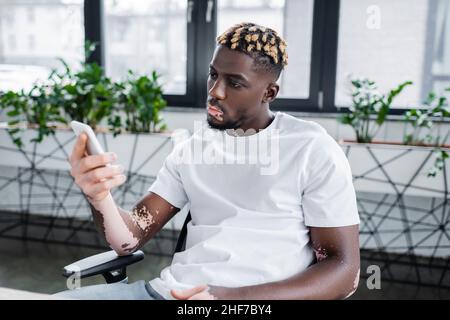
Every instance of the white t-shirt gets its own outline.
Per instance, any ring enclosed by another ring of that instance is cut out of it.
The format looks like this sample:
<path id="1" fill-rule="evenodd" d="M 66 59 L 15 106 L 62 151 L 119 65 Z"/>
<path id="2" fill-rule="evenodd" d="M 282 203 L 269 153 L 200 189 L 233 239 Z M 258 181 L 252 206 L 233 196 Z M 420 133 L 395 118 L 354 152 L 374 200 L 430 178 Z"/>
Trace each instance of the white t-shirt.
<path id="1" fill-rule="evenodd" d="M 155 181 L 149 190 L 159 195 L 174 206 L 180 208 L 189 203 L 192 220 L 188 225 L 186 250 L 175 254 L 171 265 L 162 270 L 160 277 L 150 281 L 151 286 L 167 299 L 174 299 L 170 294 L 170 289 L 186 289 L 201 284 L 231 287 L 254 285 L 286 279 L 304 270 L 314 262 L 308 227 L 336 227 L 360 224 L 350 166 L 341 148 L 331 136 L 317 123 L 298 119 L 279 111 L 270 126 L 250 136 L 233 136 L 223 131 L 209 129 L 206 123 L 187 140 L 178 144 L 167 158 Z"/>

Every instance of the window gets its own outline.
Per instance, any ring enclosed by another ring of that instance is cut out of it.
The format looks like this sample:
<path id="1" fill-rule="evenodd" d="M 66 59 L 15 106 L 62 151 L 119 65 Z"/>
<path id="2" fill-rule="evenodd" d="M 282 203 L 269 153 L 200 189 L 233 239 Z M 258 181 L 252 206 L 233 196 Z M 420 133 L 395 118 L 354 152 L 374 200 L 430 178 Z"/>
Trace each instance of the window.
<path id="1" fill-rule="evenodd" d="M 107 74 L 116 80 L 121 79 L 127 75 L 128 69 L 141 74 L 150 74 L 155 69 L 161 76 L 165 94 L 177 94 L 182 95 L 186 94 L 187 72 L 187 21 L 186 17 L 187 5 L 187 0 L 104 0 L 105 26 L 105 62 Z"/>
<path id="2" fill-rule="evenodd" d="M 29 7 L 28 6 L 27 11 L 28 22 L 31 24 L 35 22 L 35 12 L 34 7 Z"/>
<path id="3" fill-rule="evenodd" d="M 80 60 L 84 59 L 83 0 L 59 1 L 40 1 L 38 5 L 30 6 L 31 1 L 25 0 L 0 1 L 0 90 L 4 91 L 11 90 L 29 89 L 37 80 L 45 80 L 53 68 L 63 68 L 57 58 L 63 58 L 72 66 L 77 66 Z M 66 39 L 71 39 L 69 44 Z"/>
<path id="4" fill-rule="evenodd" d="M 28 48 L 30 51 L 30 53 L 33 53 L 35 50 L 36 44 L 36 40 L 34 35 L 29 35 L 28 38 Z"/>
<path id="5" fill-rule="evenodd" d="M 8 44 L 9 48 L 11 51 L 15 51 L 16 49 L 16 38 L 14 34 L 10 34 L 8 40 Z"/>
<path id="6" fill-rule="evenodd" d="M 12 26 L 14 20 L 13 13 L 12 11 L 4 11 L 2 15 L 2 22 L 5 21 L 5 26 L 9 28 Z"/>
<path id="7" fill-rule="evenodd" d="M 303 99 L 309 98 L 310 92 L 310 73 L 312 41 L 313 17 L 313 12 L 314 0 L 260 0 L 244 1 L 218 0 L 217 29 L 219 35 L 234 24 L 245 21 L 252 22 L 272 28 L 281 34 L 288 44 L 289 63 L 285 71 L 280 79 L 280 98 Z"/>
<path id="8" fill-rule="evenodd" d="M 445 88 L 450 87 L 450 2 L 446 0 L 439 0 L 431 13 L 434 26 L 431 26 L 433 32 L 432 37 L 433 44 L 431 52 L 432 52 L 432 63 L 430 75 L 430 87 L 438 92 L 442 91 Z"/>
<path id="9" fill-rule="evenodd" d="M 341 0 L 337 68 L 337 78 L 335 102 L 337 106 L 349 106 L 351 100 L 349 94 L 349 77 L 368 77 L 378 83 L 380 91 L 384 92 L 407 80 L 413 81 L 414 85 L 407 88 L 394 103 L 396 108 L 407 108 L 420 105 L 426 97 L 428 91 L 435 89 L 441 89 L 450 82 L 450 3 L 446 0 L 431 1 L 421 0 Z"/>
<path id="10" fill-rule="evenodd" d="M 204 108 L 207 92 L 206 83 L 208 66 L 214 50 L 216 36 L 232 25 L 244 21 L 253 22 L 276 29 L 288 42 L 289 65 L 279 80 L 281 90 L 277 100 L 271 105 L 274 110 L 316 112 L 334 112 L 351 105 L 349 77 L 366 77 L 378 82 L 380 91 L 385 92 L 408 79 L 414 82 L 395 101 L 393 113 L 402 113 L 401 109 L 420 106 L 429 92 L 433 90 L 439 93 L 450 86 L 450 0 L 245 0 L 41 0 L 38 5 L 28 0 L 7 1 L 0 0 L 0 90 L 29 88 L 35 81 L 46 78 L 52 68 L 62 67 L 56 58 L 61 56 L 74 68 L 83 57 L 84 38 L 100 44 L 89 59 L 103 65 L 107 75 L 117 81 L 126 77 L 129 69 L 140 75 L 158 71 L 166 98 L 170 106 L 197 107 Z"/>

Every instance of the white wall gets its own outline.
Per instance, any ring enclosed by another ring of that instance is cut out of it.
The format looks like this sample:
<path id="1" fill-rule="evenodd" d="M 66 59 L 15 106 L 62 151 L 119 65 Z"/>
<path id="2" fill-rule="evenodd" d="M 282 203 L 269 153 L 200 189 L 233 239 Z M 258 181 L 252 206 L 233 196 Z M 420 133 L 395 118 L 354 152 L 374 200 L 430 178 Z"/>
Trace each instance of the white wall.
<path id="1" fill-rule="evenodd" d="M 355 140 L 354 132 L 350 126 L 339 124 L 337 120 L 337 114 L 328 114 L 292 112 L 288 112 L 289 114 L 304 119 L 317 122 L 326 129 L 329 134 L 337 140 L 343 139 L 346 140 Z M 206 116 L 205 110 L 197 109 L 186 109 L 190 111 L 185 111 L 181 108 L 168 108 L 168 110 L 162 113 L 170 131 L 179 128 L 185 128 L 192 131 L 194 122 L 196 120 L 204 120 Z M 391 116 L 389 120 L 382 126 L 375 138 L 376 141 L 402 142 L 403 133 L 405 126 L 401 120 L 401 116 Z M 447 132 L 450 128 L 450 120 L 441 124 L 440 127 L 441 132 Z"/>
<path id="2" fill-rule="evenodd" d="M 192 109 L 169 108 L 163 115 L 170 130 L 174 130 L 180 128 L 184 128 L 192 131 L 194 127 L 194 121 L 197 120 L 201 121 L 205 119 L 205 111 Z M 353 140 L 354 136 L 353 132 L 349 126 L 339 125 L 336 119 L 336 115 L 314 114 L 302 114 L 298 113 L 293 114 L 301 118 L 314 121 L 318 123 L 324 127 L 330 135 L 337 139 L 346 139 Z M 402 122 L 393 120 L 387 122 L 377 137 L 377 140 L 396 141 L 401 141 L 404 126 Z M 17 184 L 12 184 L 7 188 L 0 191 L 0 210 L 3 204 L 19 203 L 20 199 L 17 199 L 20 195 L 17 188 Z M 177 216 L 168 227 L 173 228 L 180 228 L 187 212 L 188 208 L 184 208 Z M 0 177 L 13 177 L 18 173 L 10 167 L 0 166 Z M 431 199 L 417 198 L 410 201 L 421 203 L 424 207 L 428 207 L 428 203 Z M 155 168 L 152 168 L 151 172 L 157 172 L 159 168 L 155 166 L 161 166 L 164 158 L 162 154 L 160 161 L 154 163 Z M 89 214 L 87 208 L 78 217 L 87 217 Z M 448 130 L 450 127 L 448 123 L 442 124 L 442 130 Z M 433 242 L 438 235 L 436 232 L 436 235 L 430 238 L 429 241 Z M 449 254 L 441 250 L 436 254 L 443 255 Z M 163 153 L 168 154 L 171 148 L 165 148 Z M 399 212 L 393 212 L 391 216 L 398 216 Z M 47 178 L 52 184 L 52 176 Z M 361 242 L 365 241 L 366 237 L 361 237 Z M 369 242 L 368 246 L 377 246 Z M 417 233 L 417 237 L 422 237 L 423 235 Z M 0 130 L 0 134 L 4 134 L 4 130 Z M 40 192 L 37 188 L 32 192 Z M 48 192 L 48 188 L 41 189 Z M 419 252 L 426 255 L 426 251 Z M 2 185 L 4 180 L 0 179 Z M 70 203 L 72 199 L 68 199 Z M 393 225 L 391 227 L 399 227 Z"/>

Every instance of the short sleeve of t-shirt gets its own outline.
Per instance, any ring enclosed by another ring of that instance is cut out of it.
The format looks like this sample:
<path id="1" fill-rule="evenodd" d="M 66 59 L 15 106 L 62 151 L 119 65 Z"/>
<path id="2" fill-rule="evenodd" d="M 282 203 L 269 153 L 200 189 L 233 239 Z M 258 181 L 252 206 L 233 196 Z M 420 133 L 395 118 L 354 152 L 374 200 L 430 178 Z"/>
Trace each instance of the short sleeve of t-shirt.
<path id="1" fill-rule="evenodd" d="M 349 163 L 343 151 L 336 141 L 329 134 L 324 133 L 312 144 L 312 148 L 306 170 L 306 179 L 304 188 L 302 194 L 302 207 L 305 219 L 305 225 L 313 227 L 336 227 L 354 225 L 360 223 L 356 200 L 356 196 L 352 180 L 352 175 Z"/>
<path id="2" fill-rule="evenodd" d="M 171 154 L 167 157 L 162 167 L 158 173 L 155 181 L 148 190 L 149 191 L 157 194 L 163 198 L 172 205 L 176 207 L 181 209 L 188 202 L 188 198 L 183 185 L 178 168 L 177 164 L 174 158 L 174 155 L 177 149 L 174 149 Z"/>

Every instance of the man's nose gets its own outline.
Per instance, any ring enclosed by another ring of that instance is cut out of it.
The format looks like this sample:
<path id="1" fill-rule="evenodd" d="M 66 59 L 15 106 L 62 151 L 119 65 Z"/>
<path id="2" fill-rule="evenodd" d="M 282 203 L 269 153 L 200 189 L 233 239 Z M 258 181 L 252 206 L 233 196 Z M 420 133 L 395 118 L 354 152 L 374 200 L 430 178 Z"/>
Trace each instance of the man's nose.
<path id="1" fill-rule="evenodd" d="M 223 81 L 216 80 L 213 85 L 209 90 L 209 95 L 218 100 L 224 100 L 226 97 L 225 87 Z"/>

